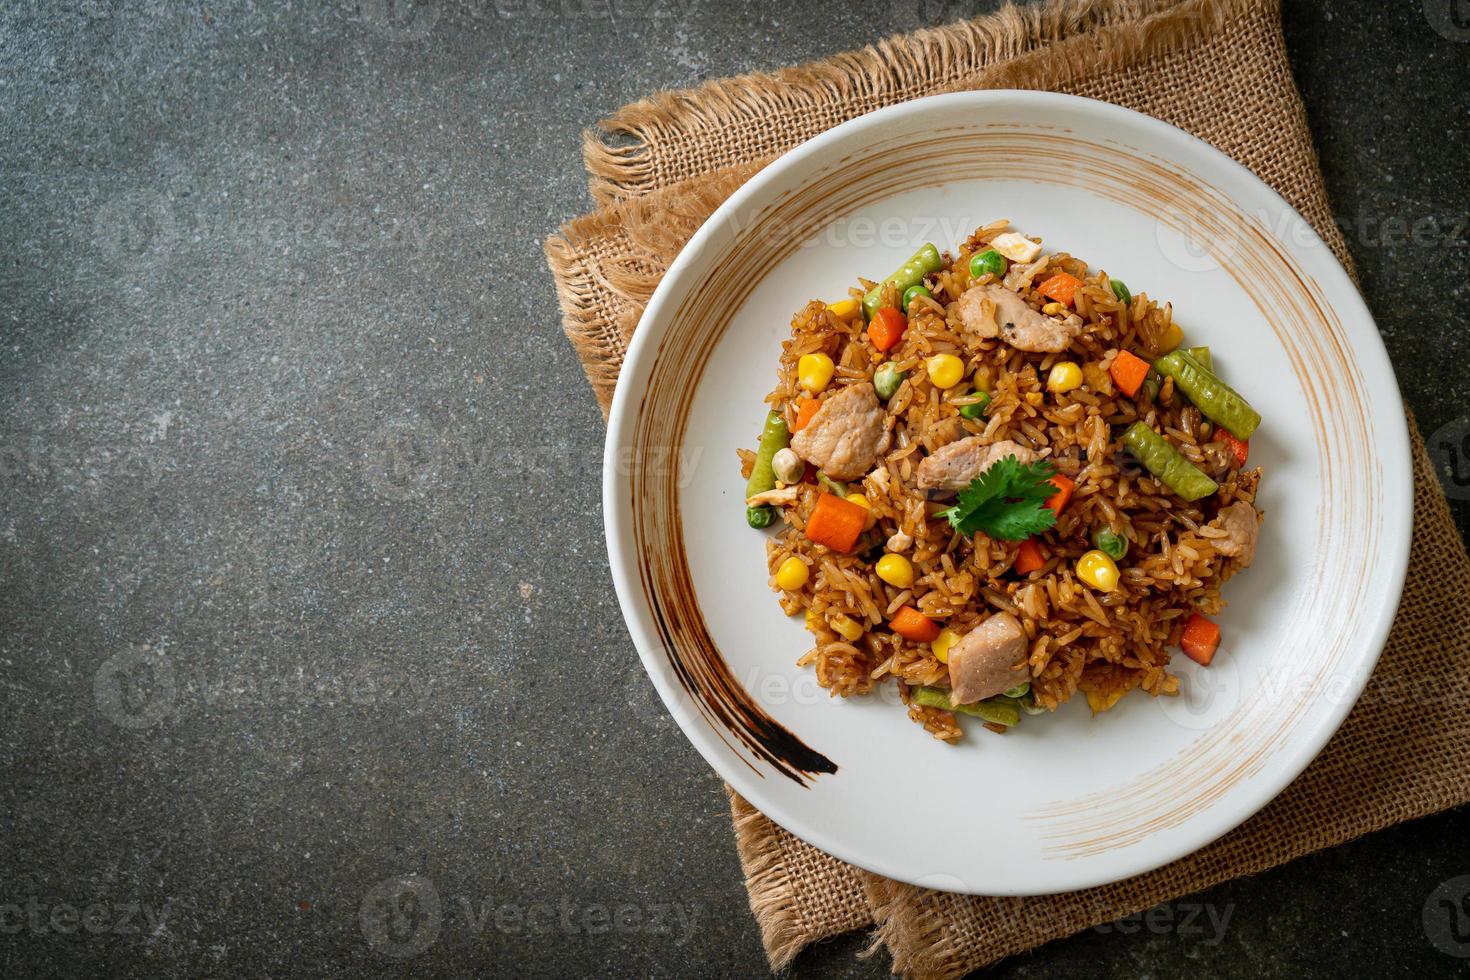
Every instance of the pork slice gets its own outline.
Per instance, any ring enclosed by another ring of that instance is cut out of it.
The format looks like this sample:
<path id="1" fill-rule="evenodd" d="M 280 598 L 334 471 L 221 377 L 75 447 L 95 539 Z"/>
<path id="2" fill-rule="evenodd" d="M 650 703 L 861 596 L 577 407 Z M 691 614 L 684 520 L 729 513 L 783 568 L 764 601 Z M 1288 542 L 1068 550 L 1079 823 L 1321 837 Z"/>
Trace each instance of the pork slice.
<path id="1" fill-rule="evenodd" d="M 1019 294 L 996 284 L 981 284 L 969 288 L 957 301 L 957 311 L 966 329 L 982 337 L 1000 339 L 1022 351 L 1055 353 L 1065 351 L 1082 330 L 1082 320 L 1074 314 L 1061 318 L 1049 316 L 1031 308 Z"/>
<path id="2" fill-rule="evenodd" d="M 808 425 L 795 435 L 790 446 L 803 459 L 814 464 L 835 480 L 851 480 L 862 476 L 870 470 L 888 442 L 885 414 L 871 383 L 864 382 L 844 388 L 825 400 Z"/>
<path id="3" fill-rule="evenodd" d="M 984 436 L 970 436 L 942 447 L 921 461 L 916 472 L 916 482 L 920 489 L 963 490 L 976 477 L 995 462 L 1013 454 L 1021 464 L 1028 464 L 1039 458 L 1036 452 L 1009 440 L 986 444 Z"/>
<path id="4" fill-rule="evenodd" d="M 747 498 L 746 502 L 747 506 L 752 507 L 765 505 L 788 506 L 793 505 L 797 502 L 801 488 L 798 484 L 762 492 Z"/>
<path id="5" fill-rule="evenodd" d="M 1227 532 L 1225 536 L 1211 539 L 1219 554 L 1238 558 L 1241 569 L 1249 567 L 1253 560 L 1260 528 L 1260 515 L 1251 504 L 1244 501 L 1237 501 L 1221 509 L 1209 526 L 1219 528 Z"/>
<path id="6" fill-rule="evenodd" d="M 954 643 L 948 654 L 948 668 L 951 687 L 951 700 L 956 704 L 969 704 L 997 695 L 1027 679 L 1029 675 L 1025 661 L 1027 639 L 1022 625 L 1013 614 L 1002 612 L 991 616 Z"/>
<path id="7" fill-rule="evenodd" d="M 991 339 L 999 335 L 995 304 L 981 287 L 976 286 L 969 289 L 961 295 L 955 306 L 964 329 L 982 338 Z"/>

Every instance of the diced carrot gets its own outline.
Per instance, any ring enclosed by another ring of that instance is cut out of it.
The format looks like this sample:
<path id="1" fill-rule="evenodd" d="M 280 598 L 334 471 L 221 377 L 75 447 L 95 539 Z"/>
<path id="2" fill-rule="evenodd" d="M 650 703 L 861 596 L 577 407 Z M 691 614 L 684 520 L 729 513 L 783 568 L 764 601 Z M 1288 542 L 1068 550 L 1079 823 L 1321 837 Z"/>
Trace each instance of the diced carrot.
<path id="1" fill-rule="evenodd" d="M 1046 560 L 1039 545 L 1034 538 L 1028 538 L 1021 543 L 1013 567 L 1019 574 L 1028 575 L 1044 566 Z"/>
<path id="2" fill-rule="evenodd" d="M 806 525 L 805 534 L 812 541 L 843 553 L 851 553 L 866 523 L 868 511 L 861 506 L 829 493 L 821 493 Z"/>
<path id="3" fill-rule="evenodd" d="M 939 625 L 910 606 L 902 606 L 890 621 L 890 628 L 896 633 L 914 642 L 925 643 L 933 642 L 941 633 Z"/>
<path id="4" fill-rule="evenodd" d="M 1058 273 L 1043 281 L 1038 288 L 1038 292 L 1066 305 L 1072 305 L 1077 291 L 1083 284 L 1081 280 L 1067 273 Z"/>
<path id="5" fill-rule="evenodd" d="M 1056 487 L 1056 492 L 1044 502 L 1044 506 L 1059 516 L 1069 500 L 1075 486 L 1075 481 L 1061 473 L 1056 473 L 1047 481 Z"/>
<path id="6" fill-rule="evenodd" d="M 1249 447 L 1249 440 L 1241 441 L 1221 426 L 1218 430 L 1218 438 L 1232 454 L 1238 466 L 1244 466 L 1248 459 Z"/>
<path id="7" fill-rule="evenodd" d="M 1111 363 L 1110 374 L 1115 384 L 1129 397 L 1133 397 L 1142 385 L 1150 369 L 1150 363 L 1126 351 L 1120 351 Z"/>
<path id="8" fill-rule="evenodd" d="M 889 351 L 901 341 L 907 326 L 907 318 L 897 309 L 885 306 L 877 311 L 867 329 L 868 336 L 878 350 L 884 352 Z"/>
<path id="9" fill-rule="evenodd" d="M 821 400 L 806 398 L 797 401 L 795 422 L 790 431 L 797 432 L 805 428 L 821 407 Z"/>
<path id="10" fill-rule="evenodd" d="M 1181 648 L 1186 655 L 1203 666 L 1209 666 L 1219 646 L 1221 635 L 1219 626 L 1199 613 L 1192 613 L 1185 625 L 1180 643 Z"/>

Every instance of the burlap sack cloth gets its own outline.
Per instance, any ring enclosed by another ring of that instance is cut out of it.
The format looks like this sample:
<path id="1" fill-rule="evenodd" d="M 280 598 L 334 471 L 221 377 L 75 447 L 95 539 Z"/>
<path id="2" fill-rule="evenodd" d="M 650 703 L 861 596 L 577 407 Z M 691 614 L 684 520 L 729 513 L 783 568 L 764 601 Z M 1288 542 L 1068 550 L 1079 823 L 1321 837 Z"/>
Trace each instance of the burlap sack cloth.
<path id="1" fill-rule="evenodd" d="M 905 99 L 962 88 L 1041 88 L 1107 100 L 1155 116 L 1204 138 L 1270 183 L 1309 220 L 1346 265 L 1351 262 L 1331 215 L 1281 35 L 1278 0 L 1086 0 L 1019 8 L 942 29 L 925 30 L 802 68 L 715 82 L 690 91 L 664 93 L 621 110 L 601 126 L 619 145 L 589 134 L 585 155 L 598 212 L 571 222 L 545 244 L 569 335 L 606 412 L 629 336 L 664 269 L 691 234 L 725 197 L 774 156 L 844 120 Z M 1279 798 L 1239 829 L 1195 854 L 1147 875 L 1089 891 L 1023 900 L 965 897 L 906 886 L 847 866 L 790 836 L 733 794 L 731 800 L 737 843 L 754 911 L 772 967 L 784 966 L 808 943 L 868 925 L 898 973 L 951 977 L 1062 936 L 1470 799 L 1470 601 L 1470 565 L 1412 419 L 1416 492 L 1411 567 L 1398 616 L 1370 688 L 1324 752 Z"/>

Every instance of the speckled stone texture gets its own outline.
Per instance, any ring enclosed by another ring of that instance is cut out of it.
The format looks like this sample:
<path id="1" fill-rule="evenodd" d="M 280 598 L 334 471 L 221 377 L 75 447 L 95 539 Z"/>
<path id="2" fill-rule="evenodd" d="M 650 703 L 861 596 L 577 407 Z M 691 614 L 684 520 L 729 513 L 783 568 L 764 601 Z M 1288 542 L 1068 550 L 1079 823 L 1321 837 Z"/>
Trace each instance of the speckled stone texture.
<path id="1" fill-rule="evenodd" d="M 600 416 L 559 326 L 540 238 L 586 206 L 579 129 L 652 90 L 831 54 L 892 32 L 980 13 L 994 4 L 825 2 L 767 7 L 705 0 L 443 0 L 418 8 L 386 0 L 316 4 L 11 0 L 0 12 L 0 752 L 0 970 L 6 975 L 671 975 L 763 972 L 718 782 L 655 703 L 621 623 L 607 568 L 599 512 Z M 1456 0 L 1288 2 L 1286 32 L 1331 192 L 1408 400 L 1444 464 L 1462 530 L 1470 519 L 1470 388 L 1466 83 L 1470 76 L 1470 16 Z M 1446 918 L 1470 886 L 1464 809 L 1361 841 L 1000 965 L 995 975 L 1321 976 L 1462 973 L 1470 953 L 1470 916 Z M 852 936 L 806 953 L 798 976 L 883 975 Z"/>

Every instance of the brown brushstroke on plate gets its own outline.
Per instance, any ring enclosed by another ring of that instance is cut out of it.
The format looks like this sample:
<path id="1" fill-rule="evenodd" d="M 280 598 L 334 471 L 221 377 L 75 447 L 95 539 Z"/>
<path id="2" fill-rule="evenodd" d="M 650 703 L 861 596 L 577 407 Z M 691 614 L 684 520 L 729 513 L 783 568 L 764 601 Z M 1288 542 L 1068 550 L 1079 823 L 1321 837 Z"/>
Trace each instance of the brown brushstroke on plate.
<path id="1" fill-rule="evenodd" d="M 668 659 L 683 690 L 690 695 L 728 746 L 726 732 L 783 775 L 805 786 L 814 775 L 835 773 L 838 766 L 772 718 L 734 678 L 708 630 L 687 568 L 681 512 L 676 507 L 661 516 L 633 507 L 634 537 L 640 544 L 640 585 Z M 647 489 L 640 482 L 646 477 L 658 477 L 660 467 L 640 464 L 635 457 L 629 476 L 633 501 L 651 498 L 657 490 L 676 495 L 679 465 L 670 465 L 662 477 L 673 485 Z M 646 420 L 657 417 L 655 412 L 640 412 L 638 433 L 645 431 Z M 652 542 L 657 550 L 642 548 L 643 542 Z M 643 408 L 648 409 L 646 393 Z"/>
<path id="2" fill-rule="evenodd" d="M 1330 417 L 1351 420 L 1354 430 L 1330 446 L 1317 441 L 1317 462 L 1327 494 L 1320 512 L 1318 570 L 1334 559 L 1330 529 L 1347 530 L 1358 485 L 1342 477 L 1355 476 L 1382 492 L 1381 471 L 1371 453 L 1359 372 L 1332 307 L 1261 223 L 1178 165 L 1113 140 L 1106 146 L 1073 137 L 1064 129 L 991 124 L 935 131 L 923 137 L 890 140 L 838 159 L 803 184 L 774 198 L 746 228 L 736 228 L 709 276 L 683 297 L 654 360 L 643 405 L 634 439 L 634 460 L 658 444 L 648 441 L 658 432 L 671 446 L 682 447 L 695 394 L 716 344 L 758 283 L 810 235 L 858 206 L 924 186 L 1022 172 L 1031 180 L 1086 189 L 1131 208 L 1185 235 L 1185 215 L 1202 222 L 1217 262 L 1251 300 L 1285 352 L 1319 434 L 1334 430 L 1319 423 Z M 1339 664 L 1348 637 L 1340 633 L 1297 698 L 1284 704 L 1246 705 L 1174 757 L 1131 781 L 1061 805 L 1043 805 L 1029 819 L 1039 820 L 1048 857 L 1070 859 L 1137 842 L 1183 822 L 1260 770 L 1300 718 L 1306 699 Z M 634 533 L 645 595 L 678 678 L 717 729 L 722 726 L 757 756 L 802 784 L 832 763 L 771 718 L 735 680 L 704 622 L 685 556 L 677 490 L 680 454 L 673 454 L 674 470 L 657 488 L 633 486 Z M 1286 651 L 1320 623 L 1342 622 L 1367 585 L 1360 583 L 1359 593 L 1311 594 L 1279 647 Z M 1223 742 L 1242 743 L 1212 766 L 1202 764 Z M 1377 552 L 1377 527 L 1365 520 L 1370 535 L 1362 553 Z M 1347 376 L 1356 383 L 1324 386 L 1314 379 Z M 1236 243 L 1227 255 L 1214 247 L 1216 242 Z"/>

